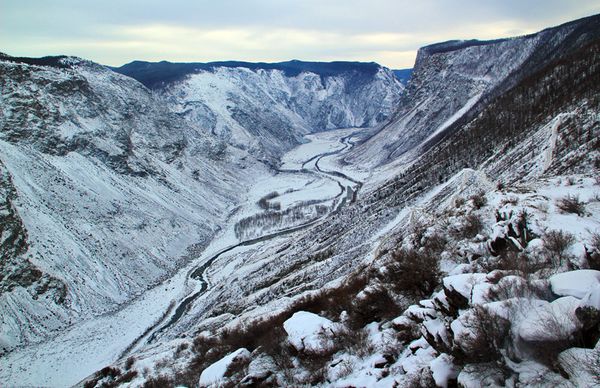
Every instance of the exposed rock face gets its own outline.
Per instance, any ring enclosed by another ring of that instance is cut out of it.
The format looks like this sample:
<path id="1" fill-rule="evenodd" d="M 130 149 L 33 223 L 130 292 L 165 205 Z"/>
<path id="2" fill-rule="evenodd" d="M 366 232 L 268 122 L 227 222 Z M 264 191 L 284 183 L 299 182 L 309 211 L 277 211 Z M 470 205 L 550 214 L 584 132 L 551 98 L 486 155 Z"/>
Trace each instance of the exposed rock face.
<path id="1" fill-rule="evenodd" d="M 293 61 L 274 64 L 262 64 L 235 62 L 189 64 L 134 62 L 114 70 L 138 79 L 167 100 L 172 109 L 191 122 L 198 124 L 236 147 L 260 153 L 262 157 L 272 160 L 283 152 L 300 143 L 303 134 L 329 129 L 353 127 L 370 127 L 384 121 L 394 110 L 404 88 L 391 71 L 376 64 L 347 62 L 317 63 Z"/>

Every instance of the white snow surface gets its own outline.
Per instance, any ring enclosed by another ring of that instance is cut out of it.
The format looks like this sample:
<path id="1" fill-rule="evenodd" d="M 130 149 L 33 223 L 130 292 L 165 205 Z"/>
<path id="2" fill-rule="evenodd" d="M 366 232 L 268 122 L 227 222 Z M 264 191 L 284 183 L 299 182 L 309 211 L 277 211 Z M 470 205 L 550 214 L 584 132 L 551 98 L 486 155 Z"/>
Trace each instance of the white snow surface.
<path id="1" fill-rule="evenodd" d="M 430 362 L 430 366 L 435 383 L 439 387 L 447 388 L 448 384 L 448 380 L 454 379 L 459 375 L 459 371 L 453 363 L 453 359 L 446 354 L 442 354 Z"/>
<path id="2" fill-rule="evenodd" d="M 577 270 L 557 274 L 550 277 L 550 282 L 552 290 L 556 295 L 566 296 L 570 295 L 580 299 L 584 297 L 589 292 L 600 283 L 600 271 L 594 270 Z"/>
<path id="3" fill-rule="evenodd" d="M 288 336 L 288 340 L 298 351 L 309 350 L 319 350 L 323 345 L 322 341 L 323 337 L 322 335 L 325 331 L 334 329 L 334 323 L 328 319 L 312 313 L 304 311 L 298 311 L 292 315 L 289 319 L 284 322 L 283 326 Z"/>
<path id="4" fill-rule="evenodd" d="M 521 338 L 527 341 L 559 341 L 568 339 L 575 331 L 581 327 L 581 324 L 575 315 L 575 311 L 579 304 L 579 299 L 572 296 L 566 296 L 557 299 L 550 303 L 546 303 L 534 309 L 529 310 L 524 318 L 520 323 L 518 331 Z"/>
<path id="5" fill-rule="evenodd" d="M 600 282 L 591 287 L 590 291 L 581 299 L 579 306 L 582 307 L 590 307 L 600 311 Z"/>
<path id="6" fill-rule="evenodd" d="M 250 352 L 244 348 L 240 348 L 207 367 L 201 374 L 198 384 L 202 387 L 214 385 L 218 385 L 223 380 L 228 369 L 233 362 L 241 361 L 250 359 Z"/>
<path id="7" fill-rule="evenodd" d="M 450 290 L 454 290 L 463 296 L 468 300 L 471 301 L 472 291 L 474 286 L 482 282 L 486 281 L 487 274 L 483 273 L 469 273 L 465 274 L 461 274 L 450 276 L 448 276 L 443 279 L 443 283 L 444 287 Z"/>

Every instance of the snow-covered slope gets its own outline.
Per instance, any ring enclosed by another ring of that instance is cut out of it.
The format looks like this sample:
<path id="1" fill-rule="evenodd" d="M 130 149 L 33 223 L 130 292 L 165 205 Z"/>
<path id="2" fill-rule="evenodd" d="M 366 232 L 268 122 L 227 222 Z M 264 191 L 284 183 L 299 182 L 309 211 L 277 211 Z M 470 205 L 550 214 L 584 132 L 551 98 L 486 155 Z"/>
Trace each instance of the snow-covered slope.
<path id="1" fill-rule="evenodd" d="M 390 70 L 373 63 L 334 62 L 330 63 L 317 63 L 293 61 L 273 64 L 261 64 L 234 62 L 203 64 L 190 64 L 133 62 L 115 70 L 140 80 L 166 100 L 171 108 L 189 121 L 205 128 L 234 146 L 251 152 L 271 161 L 302 141 L 302 135 L 327 129 L 357 127 L 370 127 L 385 120 L 394 110 L 404 88 Z"/>
<path id="2" fill-rule="evenodd" d="M 412 159 L 424 148 L 431 147 L 448 132 L 462 125 L 497 97 L 554 60 L 588 44 L 600 36 L 600 17 L 593 16 L 526 36 L 492 41 L 451 41 L 424 47 L 419 50 L 410 83 L 398 109 L 390 120 L 376 128 L 373 135 L 361 145 L 355 148 L 347 160 L 360 166 L 373 166 L 391 163 L 400 158 L 399 164 Z"/>
<path id="3" fill-rule="evenodd" d="M 0 60 L 0 174 L 2 181 L 1 206 L 2 276 L 0 280 L 0 347 L 5 350 L 26 342 L 40 340 L 72 323 L 112 310 L 135 297 L 179 267 L 208 242 L 223 223 L 253 176 L 264 171 L 258 163 L 244 162 L 245 154 L 213 138 L 201 128 L 190 124 L 171 112 L 140 83 L 95 64 L 75 58 L 49 58 L 42 60 L 22 60 L 3 56 Z"/>

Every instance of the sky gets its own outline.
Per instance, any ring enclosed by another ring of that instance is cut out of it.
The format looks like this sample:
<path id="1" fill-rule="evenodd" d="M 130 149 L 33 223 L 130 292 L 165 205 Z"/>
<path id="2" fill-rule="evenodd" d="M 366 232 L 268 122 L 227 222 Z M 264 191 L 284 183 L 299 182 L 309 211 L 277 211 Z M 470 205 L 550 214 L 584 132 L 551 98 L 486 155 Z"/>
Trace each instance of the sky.
<path id="1" fill-rule="evenodd" d="M 134 60 L 185 62 L 203 62 L 223 60 L 234 60 L 274 62 L 293 59 L 323 61 L 341 60 L 375 62 L 394 69 L 413 67 L 418 47 L 451 39 L 490 39 L 526 34 L 582 17 L 600 13 L 600 0 L 343 0 L 143 0 L 0 0 L 0 51 L 15 56 L 75 55 L 107 65 L 118 66 Z"/>

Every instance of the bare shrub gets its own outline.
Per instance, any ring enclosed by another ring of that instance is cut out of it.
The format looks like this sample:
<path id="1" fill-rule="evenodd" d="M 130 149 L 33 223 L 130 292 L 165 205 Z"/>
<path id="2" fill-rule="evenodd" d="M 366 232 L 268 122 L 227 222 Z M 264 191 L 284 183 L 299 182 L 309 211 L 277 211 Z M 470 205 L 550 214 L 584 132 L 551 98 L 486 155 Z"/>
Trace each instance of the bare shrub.
<path id="1" fill-rule="evenodd" d="M 438 257 L 433 253 L 426 250 L 422 251 L 418 251 L 413 249 L 399 249 L 391 254 L 392 262 L 386 266 L 387 271 L 384 275 L 384 281 L 390 283 L 393 289 L 400 293 L 421 297 L 429 295 L 439 283 L 439 276 L 440 278 Z"/>
<path id="2" fill-rule="evenodd" d="M 93 378 L 85 383 L 84 384 L 84 388 L 103 387 L 107 388 L 117 386 L 116 381 L 121 375 L 121 370 L 118 368 L 110 366 L 107 366 L 96 372 Z M 101 384 L 97 384 L 103 380 L 104 380 Z"/>
<path id="3" fill-rule="evenodd" d="M 295 311 L 301 310 L 312 312 L 334 320 L 344 311 L 351 312 L 353 308 L 353 304 L 356 298 L 356 295 L 366 287 L 368 281 L 364 268 L 360 268 L 358 272 L 352 273 L 340 287 L 326 289 L 313 294 L 304 296 L 295 302 L 291 308 Z"/>
<path id="4" fill-rule="evenodd" d="M 477 193 L 470 196 L 469 198 L 472 202 L 474 206 L 476 209 L 480 209 L 487 204 L 487 199 L 485 196 L 485 192 L 481 191 Z"/>
<path id="5" fill-rule="evenodd" d="M 135 362 L 135 357 L 133 356 L 129 356 L 131 357 L 128 357 L 125 363 L 125 368 L 126 370 L 130 370 L 133 366 Z"/>
<path id="6" fill-rule="evenodd" d="M 514 250 L 506 249 L 501 252 L 499 256 L 490 258 L 486 261 L 481 262 L 483 268 L 486 272 L 490 272 L 494 270 L 498 270 L 507 271 L 513 274 L 520 276 L 525 279 L 529 279 L 532 275 L 541 270 L 548 268 L 549 265 L 547 261 L 543 260 L 539 260 L 534 256 L 527 255 L 527 252 L 518 252 Z"/>
<path id="7" fill-rule="evenodd" d="M 136 377 L 138 376 L 138 372 L 135 370 L 129 370 L 121 376 L 118 380 L 118 384 L 130 382 L 132 380 Z"/>
<path id="8" fill-rule="evenodd" d="M 338 370 L 337 375 L 338 380 L 348 376 L 355 371 L 355 364 L 349 360 L 343 359 L 345 360 L 340 361 L 338 365 L 337 366 Z"/>
<path id="9" fill-rule="evenodd" d="M 448 242 L 446 236 L 439 232 L 435 232 L 425 237 L 424 245 L 422 246 L 432 254 L 438 254 L 444 251 L 447 243 Z"/>
<path id="10" fill-rule="evenodd" d="M 226 373 L 223 375 L 231 381 L 241 381 L 248 373 L 249 360 L 242 358 L 238 358 L 231 363 L 227 368 Z"/>
<path id="11" fill-rule="evenodd" d="M 470 214 L 463 217 L 460 227 L 451 229 L 450 232 L 455 238 L 460 239 L 468 239 L 474 237 L 481 232 L 483 228 L 483 224 L 480 217 L 474 214 Z"/>
<path id="12" fill-rule="evenodd" d="M 160 375 L 155 377 L 151 377 L 145 381 L 142 387 L 145 388 L 166 388 L 173 387 L 175 386 L 175 382 L 168 376 L 164 375 Z M 195 381 L 194 384 L 196 383 Z"/>
<path id="13" fill-rule="evenodd" d="M 375 321 L 379 321 L 392 318 L 398 316 L 403 310 L 390 295 L 388 291 L 382 284 L 374 286 L 370 286 L 365 290 L 354 300 L 352 305 L 348 312 L 348 325 L 353 329 L 358 329 L 363 327 L 367 324 Z"/>
<path id="14" fill-rule="evenodd" d="M 176 358 L 176 359 L 182 356 L 185 351 L 190 347 L 189 343 L 185 342 L 183 342 L 178 345 L 175 351 L 174 358 Z"/>
<path id="15" fill-rule="evenodd" d="M 469 330 L 467 334 L 462 334 L 459 338 L 461 352 L 454 354 L 455 358 L 462 360 L 465 363 L 475 363 L 494 362 L 501 363 L 503 358 L 502 354 L 502 350 L 506 348 L 507 344 L 510 339 L 509 333 L 510 325 L 510 321 L 498 316 L 492 314 L 485 308 L 477 304 L 462 324 Z"/>
<path id="16" fill-rule="evenodd" d="M 333 355 L 335 354 L 335 350 L 329 347 L 322 347 L 318 349 L 312 349 L 311 351 L 301 352 L 295 356 L 302 366 L 309 374 L 302 382 L 309 384 L 312 386 L 321 384 L 321 383 L 325 382 L 328 367 Z"/>
<path id="17" fill-rule="evenodd" d="M 580 332 L 571 333 L 569 328 L 573 326 L 573 322 L 576 318 L 566 313 L 558 314 L 550 313 L 552 314 L 545 314 L 542 319 L 538 319 L 539 327 L 537 331 L 545 337 L 551 334 L 553 339 L 534 341 L 530 341 L 531 351 L 533 356 L 538 362 L 542 363 L 556 371 L 561 371 L 558 367 L 558 355 L 563 351 L 571 347 L 583 345 L 583 340 Z"/>
<path id="18" fill-rule="evenodd" d="M 457 197 L 454 201 L 454 204 L 456 208 L 459 208 L 463 206 L 466 202 L 465 198 L 461 197 Z"/>
<path id="19" fill-rule="evenodd" d="M 364 357 L 370 354 L 375 350 L 369 339 L 368 333 L 364 329 L 352 330 L 345 327 L 336 331 L 333 337 L 334 345 L 336 351 L 343 350 L 351 354 L 354 354 L 360 357 Z"/>
<path id="20" fill-rule="evenodd" d="M 213 363 L 239 348 L 245 348 L 251 351 L 261 347 L 265 353 L 272 355 L 283 354 L 285 349 L 281 346 L 286 336 L 282 326 L 284 321 L 291 315 L 291 310 L 270 316 L 233 327 L 224 328 L 217 334 L 210 335 L 202 333 L 193 340 L 191 348 L 194 355 L 184 369 L 176 372 L 174 380 L 175 383 L 194 387 L 202 371 Z M 246 366 L 241 363 L 233 372 L 239 372 Z M 241 378 L 241 372 L 235 375 Z"/>
<path id="21" fill-rule="evenodd" d="M 543 253 L 547 261 L 552 263 L 555 267 L 561 266 L 565 261 L 569 259 L 568 250 L 575 241 L 574 237 L 572 234 L 558 230 L 551 230 L 542 235 L 543 245 Z"/>
<path id="22" fill-rule="evenodd" d="M 581 201 L 580 201 L 578 196 L 566 196 L 556 202 L 556 206 L 564 213 L 569 213 L 576 214 L 580 216 L 585 215 L 585 204 Z"/>
<path id="23" fill-rule="evenodd" d="M 281 195 L 277 192 L 275 191 L 270 193 L 269 193 L 262 197 L 257 203 L 260 208 L 264 210 L 280 210 L 281 206 L 280 203 L 272 203 L 269 201 Z"/>

